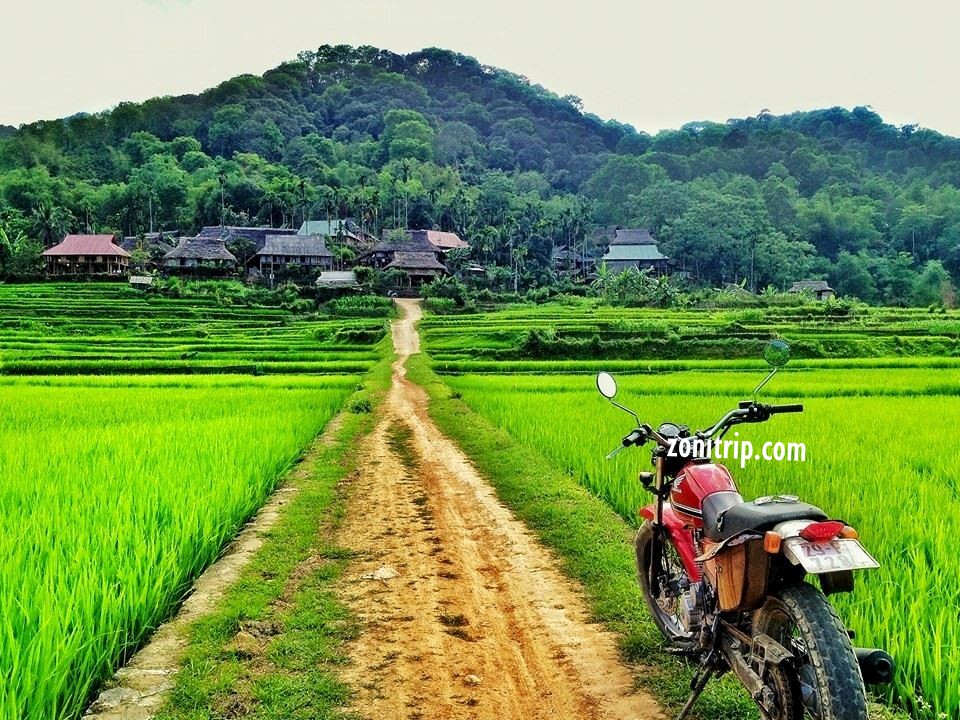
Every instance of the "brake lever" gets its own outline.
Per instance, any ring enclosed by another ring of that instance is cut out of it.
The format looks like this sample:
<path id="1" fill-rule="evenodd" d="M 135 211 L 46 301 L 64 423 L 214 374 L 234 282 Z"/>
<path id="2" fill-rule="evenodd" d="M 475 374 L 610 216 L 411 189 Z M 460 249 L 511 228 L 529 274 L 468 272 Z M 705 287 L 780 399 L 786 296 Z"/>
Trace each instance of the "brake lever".
<path id="1" fill-rule="evenodd" d="M 613 459 L 617 454 L 626 448 L 627 446 L 621 445 L 608 454 L 606 455 L 605 459 L 609 461 Z"/>

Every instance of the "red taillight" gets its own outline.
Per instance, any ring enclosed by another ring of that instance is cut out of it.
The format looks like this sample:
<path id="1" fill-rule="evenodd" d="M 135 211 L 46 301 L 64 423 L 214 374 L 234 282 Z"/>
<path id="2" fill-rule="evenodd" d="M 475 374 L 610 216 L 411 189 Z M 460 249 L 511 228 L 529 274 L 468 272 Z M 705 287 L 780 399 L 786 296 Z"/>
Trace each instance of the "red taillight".
<path id="1" fill-rule="evenodd" d="M 811 542 L 824 542 L 832 539 L 838 536 L 844 528 L 845 524 L 839 521 L 825 521 L 813 523 L 807 526 L 799 532 L 800 537 Z"/>

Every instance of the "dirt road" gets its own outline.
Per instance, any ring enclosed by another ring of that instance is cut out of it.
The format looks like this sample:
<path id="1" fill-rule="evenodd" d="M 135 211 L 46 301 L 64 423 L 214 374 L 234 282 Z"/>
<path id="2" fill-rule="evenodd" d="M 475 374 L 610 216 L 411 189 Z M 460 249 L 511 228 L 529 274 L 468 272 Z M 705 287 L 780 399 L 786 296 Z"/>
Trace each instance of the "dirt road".
<path id="1" fill-rule="evenodd" d="M 393 368 L 393 383 L 375 431 L 364 440 L 361 465 L 338 542 L 360 554 L 342 596 L 366 627 L 352 647 L 347 679 L 357 690 L 356 713 L 371 720 L 446 719 L 506 720 L 511 719 L 644 720 L 661 716 L 653 700 L 634 690 L 631 676 L 618 660 L 613 636 L 587 621 L 587 611 L 577 589 L 557 571 L 555 561 L 497 499 L 493 491 L 456 446 L 438 430 L 428 415 L 425 391 L 406 380 L 404 362 L 420 349 L 415 324 L 421 313 L 416 301 L 400 300 L 403 317 L 392 325 L 398 359 Z"/>

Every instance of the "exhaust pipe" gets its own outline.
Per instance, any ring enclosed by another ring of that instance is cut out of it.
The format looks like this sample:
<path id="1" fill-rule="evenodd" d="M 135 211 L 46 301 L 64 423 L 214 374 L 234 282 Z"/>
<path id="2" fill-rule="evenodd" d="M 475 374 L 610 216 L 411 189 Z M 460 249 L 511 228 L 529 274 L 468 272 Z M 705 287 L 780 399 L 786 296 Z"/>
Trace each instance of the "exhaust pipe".
<path id="1" fill-rule="evenodd" d="M 868 648 L 854 648 L 854 652 L 863 677 L 864 683 L 870 685 L 888 684 L 892 681 L 895 668 L 895 663 L 892 657 L 884 650 Z"/>

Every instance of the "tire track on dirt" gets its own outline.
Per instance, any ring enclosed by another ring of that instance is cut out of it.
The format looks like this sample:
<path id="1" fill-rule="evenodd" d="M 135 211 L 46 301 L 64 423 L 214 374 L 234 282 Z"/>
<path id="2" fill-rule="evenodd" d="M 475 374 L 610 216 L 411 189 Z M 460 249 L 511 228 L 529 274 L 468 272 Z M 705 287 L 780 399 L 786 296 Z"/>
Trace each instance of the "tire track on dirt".
<path id="1" fill-rule="evenodd" d="M 370 719 L 465 718 L 488 720 L 511 718 L 644 720 L 662 716 L 652 698 L 633 689 L 633 678 L 617 657 L 615 637 L 589 621 L 588 611 L 574 584 L 559 573 L 555 560 L 502 504 L 455 444 L 440 432 L 429 416 L 425 390 L 405 380 L 405 359 L 420 350 L 415 325 L 421 310 L 415 301 L 400 301 L 403 317 L 392 325 L 397 358 L 390 393 L 381 407 L 382 418 L 364 442 L 346 520 L 340 532 L 340 543 L 359 554 L 342 597 L 362 621 L 365 630 L 349 649 L 353 661 L 345 677 L 358 692 L 354 711 Z"/>

